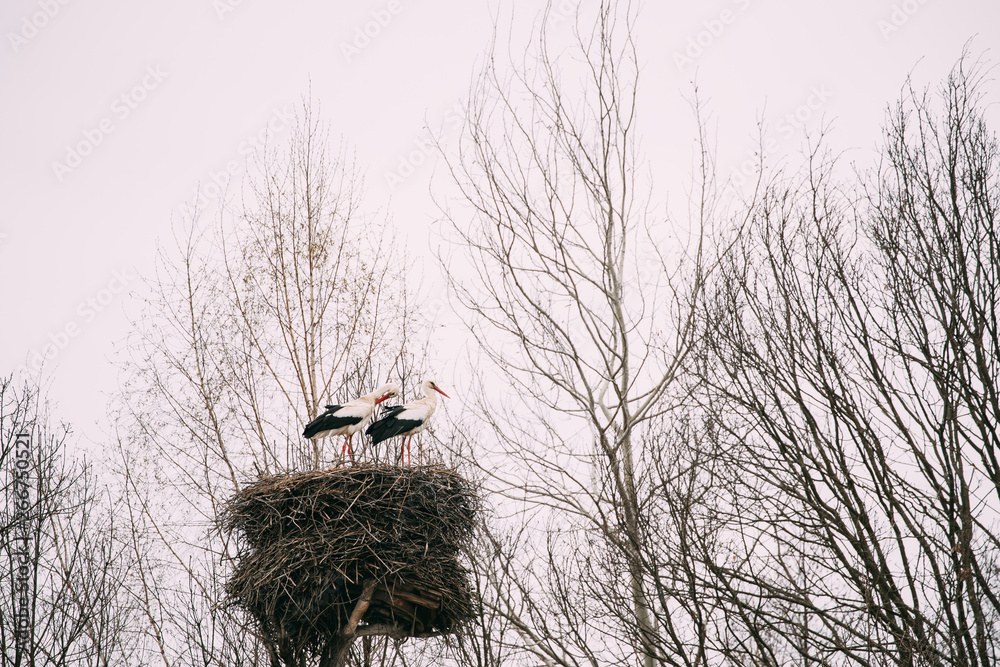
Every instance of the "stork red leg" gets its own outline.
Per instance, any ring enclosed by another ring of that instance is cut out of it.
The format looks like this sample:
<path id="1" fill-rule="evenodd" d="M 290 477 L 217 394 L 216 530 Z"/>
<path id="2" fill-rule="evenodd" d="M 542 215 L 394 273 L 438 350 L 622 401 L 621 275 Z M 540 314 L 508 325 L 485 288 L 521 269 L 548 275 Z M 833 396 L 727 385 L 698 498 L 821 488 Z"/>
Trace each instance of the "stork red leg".
<path id="1" fill-rule="evenodd" d="M 342 465 L 345 461 L 345 452 L 349 453 L 352 462 L 354 464 L 353 453 L 350 447 L 350 443 L 351 435 L 349 435 L 345 438 L 345 442 L 342 448 L 341 459 Z"/>

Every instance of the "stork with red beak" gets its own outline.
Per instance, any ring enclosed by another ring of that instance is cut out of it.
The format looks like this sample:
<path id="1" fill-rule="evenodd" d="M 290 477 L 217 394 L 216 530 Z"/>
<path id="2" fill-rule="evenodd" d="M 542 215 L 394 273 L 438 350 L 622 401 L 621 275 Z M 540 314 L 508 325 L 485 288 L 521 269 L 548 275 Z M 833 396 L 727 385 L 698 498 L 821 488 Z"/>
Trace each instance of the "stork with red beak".
<path id="1" fill-rule="evenodd" d="M 373 445 L 397 436 L 404 436 L 405 440 L 408 464 L 410 460 L 410 445 L 413 436 L 426 429 L 437 406 L 437 397 L 436 392 L 446 397 L 450 397 L 431 380 L 425 380 L 422 385 L 425 398 L 405 404 L 388 408 L 382 416 L 368 427 L 366 433 L 372 437 Z M 400 457 L 401 463 L 403 455 L 403 445 L 401 442 Z"/>
<path id="2" fill-rule="evenodd" d="M 346 436 L 341 455 L 341 462 L 347 450 L 353 463 L 353 452 L 350 446 L 351 437 L 363 428 L 370 418 L 376 405 L 400 393 L 399 387 L 393 383 L 386 383 L 373 392 L 341 405 L 326 405 L 326 411 L 307 424 L 303 432 L 304 437 L 313 440 L 332 435 L 337 436 L 342 435 Z"/>

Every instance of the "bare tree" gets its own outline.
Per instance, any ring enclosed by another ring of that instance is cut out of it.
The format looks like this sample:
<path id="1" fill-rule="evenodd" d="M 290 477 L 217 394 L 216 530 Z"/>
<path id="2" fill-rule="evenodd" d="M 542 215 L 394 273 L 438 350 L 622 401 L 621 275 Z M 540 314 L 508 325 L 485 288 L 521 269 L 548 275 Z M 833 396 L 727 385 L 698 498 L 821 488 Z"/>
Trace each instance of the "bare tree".
<path id="1" fill-rule="evenodd" d="M 729 656 L 739 663 L 782 664 L 800 658 L 803 664 L 992 665 L 1000 659 L 1000 438 L 1000 341 L 997 316 L 1000 297 L 1000 237 L 996 224 L 1000 195 L 997 140 L 984 119 L 983 68 L 964 56 L 941 88 L 940 113 L 932 95 L 910 88 L 889 119 L 880 165 L 861 190 L 835 177 L 835 161 L 818 149 L 803 174 L 775 179 L 725 261 L 706 307 L 703 334 L 712 354 L 705 368 L 707 411 L 726 446 L 725 471 L 733 499 L 722 518 L 733 563 L 706 558 L 713 576 L 710 582 L 743 645 Z"/>
<path id="2" fill-rule="evenodd" d="M 651 193 L 642 183 L 636 136 L 636 96 L 639 72 L 633 40 L 634 11 L 603 2 L 590 24 L 579 18 L 573 46 L 557 58 L 544 20 L 527 58 L 505 70 L 495 48 L 472 94 L 465 131 L 449 168 L 462 196 L 445 210 L 456 237 L 455 252 L 444 259 L 452 288 L 467 313 L 469 326 L 488 364 L 478 364 L 483 377 L 495 379 L 502 390 L 491 390 L 487 380 L 473 389 L 484 424 L 462 424 L 461 430 L 481 434 L 460 454 L 477 462 L 485 484 L 512 517 L 489 530 L 491 562 L 479 564 L 487 611 L 504 619 L 505 635 L 492 640 L 496 650 L 548 665 L 698 663 L 699 624 L 711 603 L 689 595 L 695 574 L 664 546 L 680 539 L 670 526 L 667 504 L 683 502 L 688 511 L 699 502 L 711 453 L 687 440 L 686 430 L 668 425 L 689 390 L 682 374 L 697 350 L 697 306 L 705 281 L 702 242 L 714 214 L 710 153 L 700 152 L 688 244 L 680 248 L 657 240 L 672 223 L 652 215 Z"/>
<path id="3" fill-rule="evenodd" d="M 257 628 L 238 611 L 221 605 L 221 587 L 238 547 L 215 529 L 220 505 L 256 475 L 318 468 L 333 463 L 340 454 L 301 437 L 302 427 L 329 403 L 348 401 L 390 378 L 405 384 L 420 347 L 400 276 L 406 266 L 387 239 L 384 225 L 362 211 L 363 181 L 345 151 L 331 156 L 325 131 L 309 105 L 305 104 L 286 151 L 260 155 L 236 213 L 223 211 L 214 227 L 197 222 L 180 233 L 176 249 L 163 252 L 150 299 L 137 325 L 118 424 L 124 477 L 136 532 L 135 552 L 146 555 L 136 573 L 145 605 L 150 651 L 164 664 L 271 664 L 274 653 L 255 640 Z"/>
<path id="4" fill-rule="evenodd" d="M 910 90 L 891 119 L 881 167 L 863 188 L 835 175 L 836 161 L 817 148 L 803 174 L 779 173 L 737 211 L 706 262 L 708 233 L 717 223 L 711 156 L 702 148 L 690 244 L 679 251 L 656 244 L 649 194 L 636 184 L 636 68 L 630 14 L 603 3 L 592 27 L 577 31 L 574 56 L 555 57 L 544 21 L 526 61 L 504 70 L 495 48 L 473 94 L 465 132 L 449 170 L 463 196 L 445 207 L 459 250 L 443 259 L 485 362 L 475 394 L 482 423 L 460 423 L 453 445 L 496 495 L 498 520 L 486 532 L 486 555 L 475 563 L 487 612 L 501 619 L 490 644 L 465 661 L 496 665 L 500 654 L 532 664 L 883 664 L 988 665 L 997 661 L 1000 524 L 997 479 L 997 308 L 1000 247 L 994 223 L 999 193 L 996 138 L 985 125 L 980 68 L 963 59 L 942 89 L 943 116 L 936 117 L 930 96 Z"/>
<path id="5" fill-rule="evenodd" d="M 0 572 L 0 665 L 31 665 L 100 666 L 130 662 L 140 641 L 134 627 L 138 608 L 126 587 L 130 562 L 123 538 L 127 533 L 118 516 L 119 504 L 113 501 L 90 465 L 73 457 L 69 450 L 70 432 L 68 425 L 55 425 L 38 387 L 28 384 L 17 386 L 12 376 L 0 380 L 0 470 L 3 477 L 6 503 L 0 527 L 7 562 Z"/>

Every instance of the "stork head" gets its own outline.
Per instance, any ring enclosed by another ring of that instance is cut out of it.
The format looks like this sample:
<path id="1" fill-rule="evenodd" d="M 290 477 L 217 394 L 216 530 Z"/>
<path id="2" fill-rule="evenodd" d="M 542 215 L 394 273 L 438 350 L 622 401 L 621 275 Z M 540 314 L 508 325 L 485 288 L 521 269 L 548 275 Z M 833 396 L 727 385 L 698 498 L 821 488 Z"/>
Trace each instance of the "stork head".
<path id="1" fill-rule="evenodd" d="M 375 403 L 376 405 L 390 398 L 398 396 L 401 392 L 397 384 L 392 383 L 388 383 L 379 388 L 380 397 L 376 399 Z"/>
<path id="2" fill-rule="evenodd" d="M 429 395 L 429 390 L 434 390 L 446 397 L 450 398 L 435 382 L 431 380 L 427 380 L 424 384 L 425 395 Z"/>

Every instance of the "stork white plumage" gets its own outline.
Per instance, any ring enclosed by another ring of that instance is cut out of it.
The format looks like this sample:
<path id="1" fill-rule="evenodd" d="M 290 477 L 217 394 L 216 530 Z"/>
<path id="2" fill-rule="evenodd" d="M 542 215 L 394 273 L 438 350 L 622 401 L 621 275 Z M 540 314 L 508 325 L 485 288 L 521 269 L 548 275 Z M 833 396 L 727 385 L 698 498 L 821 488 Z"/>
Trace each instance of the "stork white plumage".
<path id="1" fill-rule="evenodd" d="M 397 436 L 403 436 L 405 440 L 408 464 L 410 460 L 410 444 L 414 435 L 426 429 L 437 406 L 437 400 L 436 392 L 449 397 L 445 392 L 438 387 L 433 380 L 425 380 L 422 385 L 424 398 L 405 404 L 388 408 L 385 413 L 368 427 L 366 433 L 372 437 L 373 445 Z M 403 444 L 401 444 L 400 457 L 402 463 Z"/>
<path id="2" fill-rule="evenodd" d="M 303 436 L 313 440 L 333 435 L 346 435 L 341 455 L 343 462 L 345 450 L 349 453 L 353 463 L 353 452 L 350 447 L 351 437 L 363 428 L 370 418 L 376 405 L 400 393 L 399 387 L 393 383 L 386 383 L 374 391 L 342 405 L 326 405 L 326 411 L 307 424 L 303 432 Z"/>

